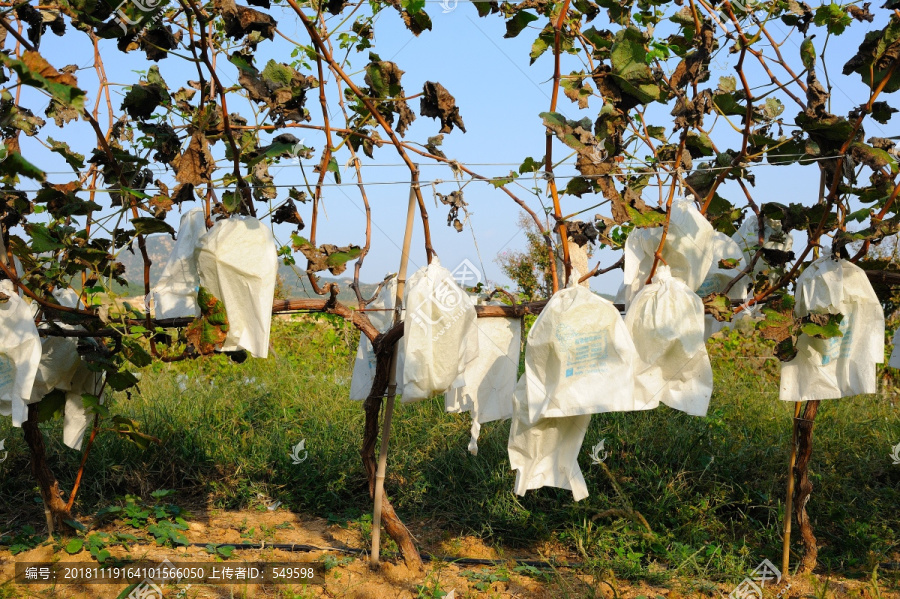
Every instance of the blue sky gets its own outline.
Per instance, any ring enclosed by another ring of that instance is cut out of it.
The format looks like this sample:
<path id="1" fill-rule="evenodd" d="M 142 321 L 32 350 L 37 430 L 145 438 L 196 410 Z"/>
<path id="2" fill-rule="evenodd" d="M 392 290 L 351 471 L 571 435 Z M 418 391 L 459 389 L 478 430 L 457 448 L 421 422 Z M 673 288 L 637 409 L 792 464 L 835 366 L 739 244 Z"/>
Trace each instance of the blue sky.
<path id="1" fill-rule="evenodd" d="M 530 66 L 529 49 L 545 20 L 541 19 L 514 39 L 503 39 L 505 24 L 497 14 L 481 20 L 470 2 L 460 2 L 448 13 L 437 0 L 428 0 L 426 7 L 435 27 L 417 38 L 406 32 L 396 12 L 387 8 L 378 16 L 373 50 L 384 60 L 393 60 L 404 70 L 403 85 L 407 95 L 419 93 L 425 81 L 440 81 L 455 97 L 468 132 L 455 131 L 444 138 L 443 151 L 484 176 L 501 176 L 516 168 L 528 155 L 538 160 L 543 156 L 545 133 L 538 113 L 549 109 L 553 67 L 550 51 Z M 449 167 L 420 160 L 424 195 L 429 212 L 434 246 L 443 264 L 451 269 L 465 258 L 484 270 L 487 279 L 507 284 L 495 261 L 500 252 L 523 248 L 525 239 L 517 225 L 519 209 L 503 192 L 486 183 L 472 182 L 463 188 L 471 216 L 462 234 L 446 225 L 446 206 L 434 204 L 433 190 L 446 194 L 466 183 L 455 181 Z M 372 251 L 365 261 L 362 280 L 375 282 L 398 267 L 407 202 L 409 174 L 394 149 L 386 146 L 364 162 L 364 176 L 373 213 Z M 319 243 L 363 243 L 365 220 L 352 169 L 344 167 L 350 155 L 344 151 L 337 158 L 342 167 L 344 185 L 326 187 L 318 237 Z M 854 23 L 842 37 L 829 39 L 827 66 L 834 86 L 832 111 L 840 115 L 868 98 L 867 92 L 857 76 L 840 76 L 842 64 L 854 53 L 866 30 L 885 23 L 888 11 L 877 10 L 874 25 Z M 776 167 L 764 165 L 756 169 L 755 200 L 814 203 L 818 188 L 818 169 L 811 167 Z M 79 82 L 88 92 L 92 107 L 96 91 L 91 49 L 81 33 L 58 38 L 47 32 L 41 50 L 58 68 L 70 62 L 80 65 Z M 127 85 L 137 81 L 137 71 L 150 68 L 141 51 L 123 55 L 108 41 L 101 46 L 109 81 Z M 77 150 L 88 153 L 95 143 L 87 122 L 71 123 L 60 132 L 50 120 L 42 134 L 67 141 Z M 173 91 L 198 74 L 192 64 L 172 58 L 159 62 L 160 69 Z M 269 58 L 288 63 L 293 45 L 276 35 L 275 42 L 261 43 L 255 56 L 260 69 Z M 305 30 L 292 14 L 272 8 L 282 34 L 306 44 Z M 269 168 L 278 185 L 303 184 L 299 165 L 286 160 Z M 422 142 L 439 131 L 439 121 L 419 116 L 408 132 L 405 140 Z M 722 49 L 713 62 L 711 79 L 705 86 L 715 87 L 719 76 L 732 74 L 736 56 Z M 582 111 L 561 94 L 558 110 L 570 118 L 595 117 L 601 100 L 591 97 L 589 110 Z M 65 162 L 32 143 L 22 145 L 43 159 L 37 163 L 52 172 L 65 172 Z M 737 146 L 740 137 L 720 121 L 712 137 L 720 149 Z M 563 195 L 563 213 L 577 212 L 600 202 L 599 196 L 587 195 L 580 199 Z M 410 271 L 426 264 L 420 224 L 417 218 Z M 512 190 L 539 213 L 542 202 L 528 191 L 533 183 L 522 178 Z M 622 279 L 618 270 L 592 281 L 597 291 L 614 293 Z M 781 48 L 799 73 L 799 44 L 803 38 L 796 35 Z M 217 70 L 225 84 L 237 82 L 236 69 L 220 55 Z M 719 192 L 739 206 L 746 205 L 738 186 L 727 183 Z M 324 144 L 316 132 L 290 130 L 319 152 Z M 895 129 L 867 120 L 866 135 L 895 135 Z M 321 123 L 318 99 L 313 89 L 306 102 L 316 125 Z M 767 83 L 768 79 L 754 60 L 747 69 L 751 82 Z M 366 53 L 350 58 L 355 79 L 361 82 Z M 557 172 L 562 188 L 574 171 L 571 157 Z M 579 57 L 564 56 L 563 73 L 582 68 Z M 782 95 L 785 121 L 791 122 L 798 108 Z M 570 153 L 566 147 L 556 141 L 553 158 L 558 161 Z M 606 266 L 619 256 L 603 251 L 594 256 Z M 773 35 L 787 36 L 788 28 L 779 22 L 771 25 Z M 660 124 L 671 123 L 666 107 L 654 114 Z M 814 29 L 817 52 L 826 38 L 824 29 Z M 278 239 L 287 244 L 289 231 L 281 226 L 275 228 Z M 124 90 L 116 86 L 112 100 L 117 110 Z M 593 23 L 599 30 L 608 26 L 602 13 Z M 53 174 L 52 181 L 70 181 L 71 175 Z M 300 207 L 305 221 L 310 222 L 308 205 Z M 172 175 L 158 169 L 160 178 L 168 182 Z M 328 80 L 330 96 L 335 97 L 335 82 Z M 177 227 L 178 214 L 171 214 L 168 222 Z M 645 199 L 657 201 L 654 188 Z M 306 165 L 307 176 L 312 177 L 312 162 Z M 279 188 L 280 197 L 286 196 L 287 188 Z M 340 116 L 335 102 L 333 119 Z M 410 105 L 418 113 L 417 98 Z M 588 210 L 586 217 L 603 210 Z M 22 187 L 38 187 L 27 181 Z M 222 144 L 213 149 L 220 155 Z"/>

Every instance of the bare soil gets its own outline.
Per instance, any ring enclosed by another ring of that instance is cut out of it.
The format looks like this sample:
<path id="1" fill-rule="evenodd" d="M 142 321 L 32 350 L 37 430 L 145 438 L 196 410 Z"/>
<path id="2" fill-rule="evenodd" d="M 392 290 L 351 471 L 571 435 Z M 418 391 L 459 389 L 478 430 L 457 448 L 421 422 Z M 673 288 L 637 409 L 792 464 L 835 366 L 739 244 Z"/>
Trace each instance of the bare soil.
<path id="1" fill-rule="evenodd" d="M 192 599 L 248 597 L 285 598 L 329 597 L 355 599 L 401 599 L 425 597 L 468 598 L 531 598 L 584 597 L 634 599 L 682 599 L 690 597 L 726 597 L 735 589 L 730 585 L 685 580 L 658 587 L 639 582 L 619 580 L 611 573 L 593 576 L 578 570 L 561 567 L 536 576 L 514 570 L 514 559 L 549 559 L 561 562 L 580 562 L 577 556 L 565 553 L 561 547 L 549 545 L 534 547 L 527 553 L 487 545 L 475 537 L 453 535 L 434 523 L 421 523 L 410 526 L 420 545 L 430 554 L 449 557 L 506 560 L 510 562 L 493 566 L 456 564 L 451 561 L 427 561 L 422 572 L 411 571 L 395 556 L 388 556 L 380 568 L 373 571 L 366 556 L 357 556 L 334 549 L 360 549 L 367 545 L 359 525 L 345 526 L 279 509 L 271 511 L 264 509 L 235 512 L 192 512 L 187 537 L 191 543 L 216 544 L 265 543 L 262 549 L 237 550 L 227 561 L 214 557 L 202 546 L 167 548 L 150 543 L 130 545 L 130 552 L 119 546 L 109 549 L 113 557 L 147 560 L 153 562 L 221 562 L 222 566 L 241 561 L 286 562 L 322 562 L 328 555 L 333 557 L 323 585 L 296 586 L 244 583 L 213 585 L 167 585 L 161 597 L 149 594 L 148 599 L 177 598 Z M 15 562 L 42 563 L 53 562 L 73 566 L 96 563 L 86 550 L 70 556 L 60 542 L 43 545 L 13 557 L 8 550 L 0 550 L 0 597 L 42 597 L 116 599 L 126 586 L 122 584 L 24 584 L 13 580 Z M 764 589 L 765 598 L 792 599 L 818 598 L 833 599 L 900 599 L 900 593 L 884 589 L 892 585 L 883 579 L 877 586 L 867 579 L 856 580 L 819 576 L 796 576 Z M 283 543 L 314 546 L 328 549 L 306 552 L 288 551 L 268 546 Z M 121 527 L 121 531 L 143 536 L 144 532 Z M 118 530 L 113 524 L 99 529 L 107 532 Z"/>

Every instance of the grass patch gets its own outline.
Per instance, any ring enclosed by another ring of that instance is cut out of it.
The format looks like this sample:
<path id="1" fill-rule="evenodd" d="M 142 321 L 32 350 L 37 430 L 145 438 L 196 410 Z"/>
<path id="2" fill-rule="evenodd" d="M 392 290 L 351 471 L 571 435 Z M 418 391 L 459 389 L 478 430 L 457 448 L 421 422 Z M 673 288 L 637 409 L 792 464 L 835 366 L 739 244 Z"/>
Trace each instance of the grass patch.
<path id="1" fill-rule="evenodd" d="M 569 492 L 548 488 L 516 497 L 506 451 L 509 422 L 484 425 L 477 458 L 468 454 L 469 417 L 445 414 L 440 399 L 398 406 L 391 442 L 387 489 L 402 518 L 435 521 L 450 530 L 479 535 L 491 543 L 526 547 L 538 542 L 559 542 L 574 550 L 596 571 L 661 584 L 677 576 L 710 581 L 738 580 L 765 558 L 780 564 L 781 531 L 792 405 L 778 401 L 778 364 L 763 341 L 735 333 L 709 344 L 716 381 L 708 418 L 694 418 L 661 406 L 655 411 L 594 416 L 585 440 L 581 463 L 591 496 L 575 504 Z M 370 505 L 359 455 L 363 418 L 361 404 L 346 400 L 357 336 L 351 328 L 327 316 L 317 315 L 273 323 L 274 356 L 237 365 L 222 356 L 171 364 L 156 363 L 144 370 L 139 393 L 117 397 L 113 411 L 140 421 L 143 430 L 164 441 L 143 451 L 113 435 L 101 434 L 92 451 L 76 508 L 87 515 L 128 495 L 147 497 L 155 489 L 178 489 L 179 502 L 194 497 L 221 509 L 259 507 L 260 495 L 294 510 L 331 519 L 364 523 Z M 819 558 L 824 570 L 868 577 L 879 562 L 897 561 L 900 542 L 900 466 L 893 465 L 888 453 L 900 440 L 900 415 L 892 377 L 884 375 L 886 394 L 824 402 L 817 418 L 811 478 L 815 488 L 808 508 L 821 546 Z M 20 506 L 0 524 L 8 534 L 0 543 L 24 543 L 20 525 L 40 526 L 43 519 L 22 436 L 3 419 L 0 428 L 10 456 L 0 467 L 0 506 Z M 647 519 L 653 534 L 629 519 L 591 517 L 624 504 L 600 468 L 589 463 L 588 450 L 603 438 L 610 454 L 606 462 L 631 505 Z M 44 426 L 51 463 L 64 488 L 70 488 L 81 454 L 63 447 L 59 421 Z M 308 458 L 295 465 L 290 449 L 303 439 Z M 882 573 L 881 585 L 896 584 L 896 574 Z"/>

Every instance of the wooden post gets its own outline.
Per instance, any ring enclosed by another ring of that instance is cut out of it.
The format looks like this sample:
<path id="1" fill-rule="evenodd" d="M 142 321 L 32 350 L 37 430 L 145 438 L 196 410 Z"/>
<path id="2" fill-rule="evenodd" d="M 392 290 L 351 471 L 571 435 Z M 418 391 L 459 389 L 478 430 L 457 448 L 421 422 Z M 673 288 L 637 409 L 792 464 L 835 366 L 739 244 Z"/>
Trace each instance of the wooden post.
<path id="1" fill-rule="evenodd" d="M 788 473 L 787 492 L 785 506 L 782 569 L 782 574 L 787 575 L 789 571 L 790 555 L 790 543 L 792 520 L 792 508 L 794 488 L 795 485 L 794 468 L 796 461 L 797 451 L 798 419 L 800 415 L 801 406 L 801 402 L 794 402 L 794 416 L 792 422 L 792 437 Z"/>
<path id="2" fill-rule="evenodd" d="M 395 345 L 392 355 L 387 389 L 380 450 L 375 479 L 374 506 L 373 513 L 371 562 L 372 567 L 379 565 L 380 555 L 380 534 L 385 473 L 391 423 L 395 400 L 397 381 L 397 359 L 399 348 Z M 395 325 L 399 322 L 406 279 L 416 205 L 417 204 L 416 189 L 418 178 L 418 170 L 412 173 L 406 226 L 398 276 L 397 290 L 394 305 L 395 309 L 394 320 Z"/>

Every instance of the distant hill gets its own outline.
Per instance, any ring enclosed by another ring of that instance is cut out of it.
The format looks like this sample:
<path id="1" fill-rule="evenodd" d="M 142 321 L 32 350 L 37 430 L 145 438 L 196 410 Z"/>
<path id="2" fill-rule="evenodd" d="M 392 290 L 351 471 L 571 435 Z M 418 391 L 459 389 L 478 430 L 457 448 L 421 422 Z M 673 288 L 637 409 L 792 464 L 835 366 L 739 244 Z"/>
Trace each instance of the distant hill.
<path id="1" fill-rule="evenodd" d="M 125 267 L 125 279 L 130 283 L 127 288 L 119 287 L 114 291 L 131 296 L 143 296 L 143 260 L 135 242 L 133 253 L 127 249 L 120 252 L 119 260 Z M 293 267 L 280 263 L 278 273 L 282 279 L 285 297 L 290 298 L 316 297 L 306 277 L 304 267 L 299 263 Z M 175 241 L 168 235 L 154 235 L 147 238 L 147 250 L 152 263 L 150 270 L 151 285 L 155 284 L 161 275 L 168 259 L 174 249 Z M 338 300 L 353 305 L 357 299 L 350 287 L 352 276 L 339 278 L 320 276 L 321 285 L 331 282 L 337 282 L 340 288 Z M 361 283 L 361 291 L 366 299 L 377 289 L 377 284 Z"/>

